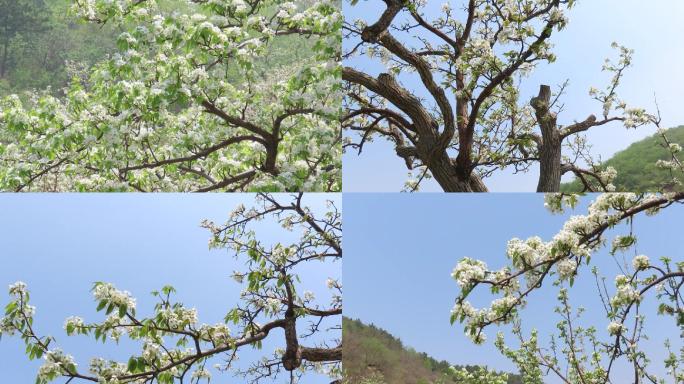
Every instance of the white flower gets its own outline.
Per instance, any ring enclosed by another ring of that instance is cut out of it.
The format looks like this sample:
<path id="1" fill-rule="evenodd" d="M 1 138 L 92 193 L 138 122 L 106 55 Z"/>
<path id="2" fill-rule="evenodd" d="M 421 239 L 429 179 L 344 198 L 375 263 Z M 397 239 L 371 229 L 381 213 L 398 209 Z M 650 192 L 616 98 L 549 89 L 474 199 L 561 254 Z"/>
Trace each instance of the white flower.
<path id="1" fill-rule="evenodd" d="M 607 327 L 609 334 L 614 336 L 617 335 L 623 330 L 624 326 L 623 324 L 616 322 L 611 322 Z"/>
<path id="2" fill-rule="evenodd" d="M 615 278 L 615 285 L 618 287 L 622 286 L 628 283 L 629 282 L 629 278 L 627 276 L 623 275 L 617 275 Z"/>
<path id="3" fill-rule="evenodd" d="M 484 332 L 472 333 L 468 332 L 468 335 L 472 342 L 479 345 L 483 344 L 486 340 L 486 336 Z"/>
<path id="4" fill-rule="evenodd" d="M 571 277 L 575 272 L 577 267 L 577 263 L 570 259 L 566 259 L 558 263 L 556 267 L 561 279 L 565 280 Z"/>
<path id="5" fill-rule="evenodd" d="M 96 300 L 112 304 L 118 307 L 124 306 L 129 309 L 135 309 L 136 303 L 134 298 L 126 291 L 120 291 L 114 288 L 113 284 L 105 283 L 98 283 L 93 290 L 93 294 Z"/>
<path id="6" fill-rule="evenodd" d="M 516 297 L 510 296 L 506 296 L 501 298 L 495 299 L 491 304 L 491 310 L 492 318 L 489 320 L 493 320 L 502 316 L 512 308 L 517 302 Z"/>
<path id="7" fill-rule="evenodd" d="M 617 171 L 614 167 L 608 166 L 606 169 L 598 173 L 599 178 L 605 183 L 610 183 L 615 179 L 617 175 Z"/>
<path id="8" fill-rule="evenodd" d="M 221 344 L 227 343 L 230 339 L 230 329 L 224 324 L 219 323 L 213 326 L 211 326 L 204 324 L 200 327 L 199 332 L 202 339 L 207 340 L 211 340 L 216 343 Z"/>
<path id="9" fill-rule="evenodd" d="M 611 300 L 611 304 L 615 307 L 622 307 L 630 305 L 634 302 L 637 302 L 641 300 L 640 293 L 629 284 L 625 284 L 620 286 L 619 286 L 614 297 Z"/>
<path id="10" fill-rule="evenodd" d="M 487 271 L 487 267 L 485 263 L 479 260 L 475 260 L 470 258 L 465 258 L 459 262 L 452 272 L 451 277 L 455 279 L 461 287 L 469 285 L 475 281 L 484 279 Z"/>
<path id="11" fill-rule="evenodd" d="M 75 328 L 79 328 L 84 326 L 84 322 L 82 318 L 74 316 L 73 316 L 66 319 L 63 327 L 66 331 L 67 330 L 71 327 Z"/>
<path id="12" fill-rule="evenodd" d="M 459 316 L 464 315 L 467 317 L 474 317 L 477 313 L 478 311 L 468 301 L 464 301 L 459 303 L 457 302 L 453 308 L 451 312 L 456 316 Z"/>
<path id="13" fill-rule="evenodd" d="M 207 378 L 205 379 L 210 379 L 211 377 L 211 373 L 207 370 L 203 368 L 198 368 L 200 369 L 195 370 L 192 375 L 192 378 L 200 379 Z"/>
<path id="14" fill-rule="evenodd" d="M 531 266 L 542 260 L 546 259 L 548 255 L 548 248 L 541 238 L 535 236 L 528 239 L 524 242 L 518 238 L 514 238 L 509 241 L 507 245 L 507 256 L 512 260 L 514 265 L 517 267 Z"/>
<path id="15" fill-rule="evenodd" d="M 19 281 L 9 286 L 9 293 L 12 295 L 20 296 L 26 293 L 26 289 L 27 287 L 25 283 L 21 281 Z"/>
<path id="16" fill-rule="evenodd" d="M 205 20 L 206 20 L 206 16 L 201 14 L 196 14 L 198 13 L 191 15 L 191 20 L 194 22 L 201 22 Z"/>
<path id="17" fill-rule="evenodd" d="M 64 372 L 69 368 L 72 368 L 76 366 L 72 356 L 64 354 L 60 349 L 56 349 L 51 351 L 47 351 L 44 356 L 45 361 L 39 369 L 38 374 L 39 378 L 47 381 Z"/>
<path id="18" fill-rule="evenodd" d="M 305 301 L 309 302 L 314 300 L 315 298 L 315 296 L 313 292 L 309 291 L 305 291 L 303 297 L 304 301 Z"/>
<path id="19" fill-rule="evenodd" d="M 273 298 L 268 298 L 266 302 L 266 306 L 270 312 L 274 314 L 278 312 L 281 306 L 281 302 L 279 299 Z"/>
<path id="20" fill-rule="evenodd" d="M 649 266 L 649 260 L 648 256 L 644 255 L 638 255 L 632 260 L 632 264 L 633 266 L 636 270 L 640 270 L 647 269 Z"/>

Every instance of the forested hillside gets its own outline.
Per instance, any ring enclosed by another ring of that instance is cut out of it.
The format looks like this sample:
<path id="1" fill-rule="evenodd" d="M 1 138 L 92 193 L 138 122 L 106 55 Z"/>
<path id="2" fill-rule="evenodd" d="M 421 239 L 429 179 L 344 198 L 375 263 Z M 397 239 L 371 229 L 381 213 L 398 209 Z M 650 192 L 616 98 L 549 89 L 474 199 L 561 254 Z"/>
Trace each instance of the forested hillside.
<path id="1" fill-rule="evenodd" d="M 60 88 L 66 87 L 74 76 L 82 76 L 86 69 L 102 59 L 115 48 L 116 40 L 121 31 L 109 24 L 100 26 L 79 21 L 70 10 L 71 0 L 0 0 L 0 22 L 5 28 L 0 29 L 0 96 L 12 93 L 20 93 L 25 90 L 36 89 L 40 90 L 50 87 L 57 95 Z"/>
<path id="2" fill-rule="evenodd" d="M 662 137 L 657 134 L 634 143 L 624 150 L 615 154 L 612 158 L 603 163 L 603 168 L 610 166 L 616 169 L 617 176 L 613 183 L 618 191 L 659 191 L 671 188 L 670 184 L 673 176 L 680 180 L 684 180 L 684 174 L 678 172 L 672 176 L 670 171 L 656 167 L 657 160 L 670 160 L 670 153 L 665 147 Z M 666 137 L 673 143 L 684 145 L 684 125 L 666 130 Z M 565 192 L 582 192 L 582 186 L 578 179 L 572 182 L 563 184 L 561 190 Z"/>
<path id="3" fill-rule="evenodd" d="M 343 337 L 344 341 L 343 364 L 349 384 L 357 384 L 361 383 L 376 384 L 384 383 L 391 384 L 443 384 L 460 383 L 454 374 L 451 362 L 437 360 L 422 352 L 418 352 L 403 344 L 400 340 L 389 333 L 373 325 L 367 325 L 356 319 L 343 318 Z M 508 384 L 515 384 L 522 383 L 518 375 L 509 375 Z M 469 371 L 476 370 L 477 366 L 464 366 Z M 456 369 L 463 368 L 456 365 Z"/>

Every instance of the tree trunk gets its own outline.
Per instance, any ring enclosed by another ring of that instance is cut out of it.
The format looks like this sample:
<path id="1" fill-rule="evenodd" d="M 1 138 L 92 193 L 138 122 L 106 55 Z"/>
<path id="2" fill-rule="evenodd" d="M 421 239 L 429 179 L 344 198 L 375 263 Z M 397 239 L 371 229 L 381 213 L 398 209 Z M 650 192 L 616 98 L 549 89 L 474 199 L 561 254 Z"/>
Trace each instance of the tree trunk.
<path id="1" fill-rule="evenodd" d="M 284 368 L 288 371 L 293 371 L 301 366 L 302 358 L 301 351 L 298 342 L 296 327 L 296 322 L 293 309 L 288 307 L 285 317 L 285 325 L 284 329 L 286 342 L 286 350 L 282 357 L 282 363 Z"/>
<path id="2" fill-rule="evenodd" d="M 555 137 L 544 137 L 540 152 L 540 174 L 537 188 L 537 192 L 557 192 L 560 190 L 561 174 L 561 142 L 557 131 L 552 135 Z"/>
<path id="3" fill-rule="evenodd" d="M 550 111 L 550 104 L 551 92 L 550 87 L 543 84 L 540 88 L 539 95 L 531 100 L 530 104 L 534 108 L 536 117 L 542 134 L 542 140 L 539 146 L 540 162 L 540 172 L 537 189 L 537 192 L 558 192 L 560 189 L 561 175 L 561 146 L 562 142 L 560 132 L 557 126 L 557 118 L 556 114 Z"/>
<path id="4" fill-rule="evenodd" d="M 470 175 L 464 175 L 453 165 L 451 160 L 446 153 L 437 159 L 433 159 L 429 167 L 431 174 L 439 184 L 445 192 L 488 192 L 487 188 L 479 177 L 471 173 Z"/>

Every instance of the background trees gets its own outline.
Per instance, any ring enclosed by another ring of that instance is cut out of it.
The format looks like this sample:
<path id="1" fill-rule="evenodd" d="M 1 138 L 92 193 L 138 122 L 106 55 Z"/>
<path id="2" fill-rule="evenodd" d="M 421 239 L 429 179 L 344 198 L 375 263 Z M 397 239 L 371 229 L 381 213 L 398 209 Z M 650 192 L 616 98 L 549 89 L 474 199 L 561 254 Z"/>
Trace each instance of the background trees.
<path id="1" fill-rule="evenodd" d="M 289 198 L 283 196 L 259 195 L 253 207 L 237 206 L 225 224 L 206 221 L 202 225 L 211 232 L 211 247 L 226 248 L 244 263 L 244 267 L 233 272 L 233 277 L 245 287 L 238 305 L 227 309 L 225 321 L 213 325 L 201 323 L 196 309 L 185 305 L 175 298 L 175 290 L 169 285 L 153 293 L 158 302 L 153 308 L 139 308 L 131 294 L 104 282 L 95 283 L 92 290 L 97 309 L 106 315 L 102 321 L 88 322 L 78 317 L 69 317 L 63 325 L 68 335 L 84 335 L 103 342 L 129 339 L 141 350 L 126 361 L 114 361 L 98 358 L 91 359 L 89 371 L 75 361 L 69 354 L 58 349 L 56 338 L 41 334 L 39 321 L 33 322 L 35 308 L 30 305 L 28 288 L 22 283 L 13 284 L 10 288 L 12 299 L 5 309 L 5 316 L 0 321 L 0 331 L 3 336 L 19 336 L 25 341 L 28 358 L 43 358 L 44 362 L 38 373 L 38 382 L 47 382 L 63 376 L 73 382 L 144 383 L 198 382 L 207 379 L 216 369 L 228 371 L 254 383 L 283 379 L 292 382 L 312 371 L 327 373 L 332 379 L 338 375 L 341 356 L 341 282 L 324 276 L 314 281 L 299 281 L 302 271 L 314 269 L 320 263 L 340 265 L 341 257 L 341 214 L 332 202 L 326 207 L 310 209 L 305 204 L 306 198 L 300 194 Z M 259 347 L 267 340 L 280 346 L 272 355 L 264 351 L 264 358 L 244 364 L 235 363 L 243 349 Z M 285 233 L 269 239 L 280 238 L 284 241 L 265 241 L 259 234 L 263 219 L 280 225 Z M 327 285 L 330 294 L 317 297 L 307 287 Z"/>
<path id="2" fill-rule="evenodd" d="M 8 73 L 10 62 L 10 58 L 12 57 L 10 44 L 15 37 L 22 35 L 30 35 L 44 29 L 47 21 L 45 14 L 47 10 L 46 3 L 42 0 L 21 0 L 17 1 L 3 0 L 0 5 L 3 11 L 0 15 L 0 56 L 0 80 L 4 79 Z"/>
<path id="3" fill-rule="evenodd" d="M 354 384 L 390 383 L 397 384 L 407 384 L 411 383 L 422 384 L 469 384 L 474 383 L 476 378 L 483 380 L 489 379 L 488 384 L 500 383 L 505 384 L 521 384 L 520 376 L 513 374 L 490 372 L 480 366 L 453 366 L 449 361 L 438 361 L 425 352 L 417 352 L 413 348 L 404 346 L 400 340 L 384 330 L 372 324 L 366 325 L 360 320 L 354 320 L 344 317 L 343 322 L 344 344 L 344 369 L 345 383 Z"/>
<path id="4" fill-rule="evenodd" d="M 662 162 L 672 161 L 672 155 L 669 149 L 671 143 L 678 146 L 684 145 L 684 127 L 668 128 L 666 136 L 670 143 L 665 142 L 660 134 L 656 134 L 633 144 L 623 151 L 616 153 L 613 157 L 601 163 L 601 169 L 613 168 L 617 171 L 617 175 L 613 182 L 617 191 L 641 191 L 648 192 L 681 190 L 682 186 L 672 180 L 684 180 L 684 174 L 681 169 L 664 168 L 657 165 Z M 586 190 L 586 186 L 579 178 L 561 186 L 561 192 L 581 192 Z"/>
<path id="5" fill-rule="evenodd" d="M 350 132 L 345 148 L 360 151 L 372 137 L 381 137 L 393 143 L 398 156 L 404 159 L 408 169 L 416 169 L 419 176 L 408 188 L 414 191 L 425 177 L 434 177 L 444 191 L 487 191 L 482 179 L 501 168 L 510 167 L 518 171 L 525 171 L 531 163 L 539 162 L 542 168 L 537 191 L 557 191 L 560 187 L 560 175 L 569 172 L 600 180 L 599 184 L 609 187 L 612 171 L 600 173 L 578 167 L 578 160 L 588 155 L 585 143 L 576 137 L 579 132 L 614 121 L 620 121 L 627 127 L 635 127 L 650 121 L 644 110 L 630 108 L 618 98 L 615 91 L 625 68 L 630 64 L 630 50 L 617 46 L 620 58 L 604 67 L 615 74 L 604 91 L 593 90 L 589 93 L 601 104 L 601 118 L 594 115 L 561 126 L 557 121 L 560 108 L 556 103 L 564 87 L 554 94 L 548 86 L 542 86 L 539 95 L 528 102 L 519 100 L 519 83 L 540 62 L 554 61 L 550 40 L 554 32 L 563 29 L 567 23 L 566 14 L 575 1 L 465 1 L 453 6 L 445 5 L 436 17 L 429 17 L 422 11 L 424 2 L 388 1 L 386 10 L 372 23 L 347 21 L 343 30 L 349 47 L 344 58 L 362 54 L 369 59 L 381 61 L 387 69 L 376 78 L 361 68 L 346 66 L 342 71 L 346 87 L 344 125 Z M 564 157 L 561 149 L 565 145 L 571 148 Z"/>
<path id="6" fill-rule="evenodd" d="M 122 31 L 112 25 L 99 26 L 80 22 L 69 12 L 71 0 L 46 0 L 29 6 L 28 2 L 16 1 L 4 7 L 3 16 L 12 20 L 8 26 L 18 21 L 22 31 L 12 36 L 8 36 L 4 76 L 0 80 L 0 95 L 5 96 L 16 93 L 23 97 L 24 91 L 51 88 L 51 93 L 57 96 L 61 95 L 61 89 L 69 85 L 72 77 L 85 77 L 86 71 L 96 62 L 100 61 L 115 50 L 116 37 Z M 33 20 L 27 20 L 16 13 L 25 14 Z"/>
<path id="7" fill-rule="evenodd" d="M 45 94 L 34 95 L 25 103 L 15 96 L 6 97 L 0 105 L 0 186 L 7 190 L 136 190 L 143 191 L 340 190 L 339 72 L 338 68 L 340 13 L 335 1 L 293 3 L 284 1 L 220 2 L 189 1 L 169 7 L 150 1 L 107 2 L 74 1 L 74 10 L 92 23 L 110 25 L 127 30 L 117 37 L 118 52 L 100 63 L 84 79 L 74 79 L 64 99 Z"/>

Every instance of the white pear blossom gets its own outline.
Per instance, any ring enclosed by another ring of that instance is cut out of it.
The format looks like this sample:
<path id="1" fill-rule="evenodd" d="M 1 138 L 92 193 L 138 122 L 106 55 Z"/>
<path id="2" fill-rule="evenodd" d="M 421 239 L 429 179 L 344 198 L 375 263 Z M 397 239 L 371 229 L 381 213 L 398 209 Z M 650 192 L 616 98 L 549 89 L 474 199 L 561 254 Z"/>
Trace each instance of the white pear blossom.
<path id="1" fill-rule="evenodd" d="M 624 325 L 621 323 L 615 322 L 611 322 L 607 327 L 607 329 L 610 335 L 617 335 L 621 333 L 624 329 Z"/>
<path id="2" fill-rule="evenodd" d="M 632 263 L 634 269 L 639 270 L 647 269 L 649 266 L 649 260 L 648 256 L 644 255 L 638 255 L 633 258 Z"/>

